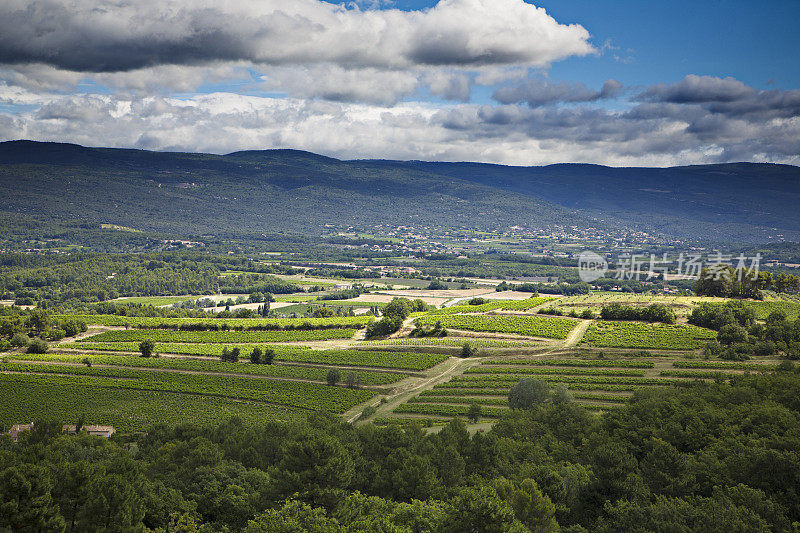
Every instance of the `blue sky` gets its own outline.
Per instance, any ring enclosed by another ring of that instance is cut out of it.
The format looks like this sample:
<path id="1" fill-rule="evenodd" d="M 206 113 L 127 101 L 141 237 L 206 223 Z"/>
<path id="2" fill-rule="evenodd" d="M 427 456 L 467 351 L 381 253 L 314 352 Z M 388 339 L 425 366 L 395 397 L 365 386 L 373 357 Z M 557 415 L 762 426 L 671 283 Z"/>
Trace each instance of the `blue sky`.
<path id="1" fill-rule="evenodd" d="M 537 164 L 580 161 L 613 165 L 664 165 L 745 160 L 800 164 L 800 2 L 575 0 L 526 3 L 522 0 L 362 1 L 356 4 L 315 0 L 244 0 L 232 4 L 205 0 L 143 0 L 125 5 L 107 0 L 86 0 L 75 6 L 66 0 L 8 0 L 0 5 L 0 140 L 22 138 L 149 149 L 223 152 L 243 149 L 298 148 L 343 158 L 382 158 L 483 161 L 513 164 Z"/>
<path id="2" fill-rule="evenodd" d="M 549 75 L 554 79 L 582 81 L 588 85 L 600 85 L 610 77 L 628 85 L 645 85 L 679 79 L 691 74 L 702 74 L 725 77 L 731 76 L 754 87 L 792 89 L 800 88 L 800 2 L 796 0 L 768 0 L 763 2 L 720 0 L 674 0 L 661 2 L 644 0 L 577 0 L 530 2 L 545 10 L 562 24 L 579 23 L 590 31 L 594 43 L 600 47 L 607 42 L 614 48 L 603 51 L 603 55 L 583 58 L 570 58 L 553 65 Z M 434 1 L 397 0 L 390 6 L 404 10 L 426 9 L 435 5 Z"/>
<path id="3" fill-rule="evenodd" d="M 797 34 L 800 21 L 800 3 L 795 0 L 755 2 L 709 0 L 696 1 L 676 0 L 665 2 L 613 0 L 540 2 L 541 6 L 562 23 L 580 23 L 589 29 L 596 44 L 608 41 L 617 48 L 601 57 L 584 60 L 568 60 L 553 66 L 552 76 L 598 82 L 606 77 L 612 77 L 628 85 L 643 85 L 679 79 L 690 74 L 702 74 L 725 77 L 731 76 L 755 87 L 792 89 L 800 87 L 800 41 Z M 633 59 L 628 63 L 619 63 L 612 58 L 615 54 Z M 766 84 L 773 79 L 774 85 Z"/>

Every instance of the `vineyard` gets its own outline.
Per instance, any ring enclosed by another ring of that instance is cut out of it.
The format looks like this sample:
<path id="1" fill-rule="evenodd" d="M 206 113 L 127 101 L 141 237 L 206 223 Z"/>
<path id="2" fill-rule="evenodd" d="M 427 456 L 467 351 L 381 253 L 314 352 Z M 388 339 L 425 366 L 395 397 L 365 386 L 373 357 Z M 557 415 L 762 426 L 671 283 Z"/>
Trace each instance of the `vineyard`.
<path id="1" fill-rule="evenodd" d="M 482 313 L 498 309 L 505 310 L 524 311 L 540 305 L 549 301 L 555 300 L 555 298 L 547 297 L 533 297 L 523 300 L 504 300 L 492 301 L 478 305 L 459 305 L 435 310 L 430 312 L 429 315 L 448 315 L 459 314 Z"/>
<path id="2" fill-rule="evenodd" d="M 201 343 L 206 344 L 229 343 L 269 343 L 313 341 L 350 338 L 355 334 L 356 330 L 352 329 L 320 329 L 318 330 L 263 331 L 185 331 L 163 330 L 119 330 L 107 331 L 84 339 L 75 344 L 86 342 L 138 342 L 146 340 L 167 343 Z"/>
<path id="3" fill-rule="evenodd" d="M 248 400 L 309 410 L 321 410 L 335 412 L 342 412 L 374 395 L 372 391 L 361 389 L 350 389 L 342 387 L 332 387 L 305 382 L 252 379 L 253 378 L 219 375 L 202 375 L 173 372 L 159 372 L 121 368 L 101 368 L 46 364 L 33 364 L 6 362 L 3 367 L 6 373 L 75 375 L 84 378 L 84 387 L 124 389 L 147 391 L 168 392 Z"/>
<path id="4" fill-rule="evenodd" d="M 787 301 L 762 301 L 758 302 L 746 302 L 745 305 L 753 309 L 757 320 L 765 320 L 771 313 L 776 311 L 784 313 L 789 320 L 796 320 L 800 315 L 800 303 Z"/>
<path id="5" fill-rule="evenodd" d="M 584 336 L 583 342 L 590 345 L 601 347 L 677 350 L 693 350 L 701 348 L 708 341 L 716 338 L 716 332 L 707 329 L 689 325 L 648 324 L 636 322 L 604 322 L 600 321 L 591 325 Z"/>
<path id="6" fill-rule="evenodd" d="M 405 337 L 374 341 L 365 341 L 360 343 L 361 346 L 448 346 L 452 347 L 461 346 L 466 342 L 475 347 L 498 348 L 513 348 L 536 347 L 541 346 L 541 341 L 520 341 L 500 339 L 484 338 L 469 338 L 453 336 L 446 337 L 433 337 L 417 338 Z"/>
<path id="7" fill-rule="evenodd" d="M 432 367 L 447 359 L 447 355 L 439 354 L 398 351 L 336 350 L 313 350 L 300 346 L 277 345 L 267 347 L 275 350 L 275 361 L 316 364 L 356 366 L 408 370 L 424 370 Z M 234 345 L 212 344 L 202 344 L 156 343 L 154 351 L 163 354 L 172 354 L 217 357 L 221 356 L 224 349 L 240 348 L 244 357 L 258 344 L 238 344 Z M 76 345 L 82 350 L 138 352 L 138 343 L 99 343 L 83 342 Z"/>
<path id="8" fill-rule="evenodd" d="M 87 424 L 113 424 L 119 432 L 136 431 L 162 423 L 178 425 L 190 422 L 201 424 L 219 424 L 235 416 L 251 427 L 266 420 L 277 419 L 289 420 L 303 416 L 304 411 L 282 406 L 226 397 L 115 387 L 112 379 L 100 384 L 99 378 L 47 375 L 0 374 L 0 389 L 3 399 L 3 408 L 0 412 L 0 425 L 7 427 L 22 420 L 55 419 L 73 423 L 83 416 Z"/>
<path id="9" fill-rule="evenodd" d="M 126 367 L 184 371 L 204 373 L 234 374 L 325 382 L 328 368 L 292 365 L 266 365 L 177 358 L 146 358 L 131 356 L 97 355 L 46 354 L 42 355 L 25 354 L 8 357 L 9 361 L 51 362 L 81 364 L 88 359 L 94 369 L 98 365 L 117 367 Z M 366 385 L 386 385 L 402 379 L 405 375 L 383 372 L 358 371 L 355 374 L 360 382 Z M 59 368 L 69 369 L 68 365 Z M 5 369 L 14 369 L 5 365 Z"/>
<path id="10" fill-rule="evenodd" d="M 90 325 L 94 325 L 139 328 L 167 329 L 206 330 L 299 330 L 339 328 L 362 329 L 374 319 L 370 316 L 315 318 L 248 318 L 234 319 L 210 318 L 206 319 L 190 318 L 135 317 L 97 314 L 99 315 L 54 315 L 56 319 L 68 318 L 81 320 Z"/>
<path id="11" fill-rule="evenodd" d="M 525 300 L 496 300 L 477 305 L 460 305 L 411 315 L 418 327 L 441 325 L 451 333 L 443 337 L 400 337 L 360 342 L 355 334 L 374 319 L 370 317 L 215 319 L 74 315 L 90 324 L 116 328 L 57 345 L 57 353 L 5 355 L 0 382 L 7 385 L 4 395 L 17 391 L 53 399 L 60 388 L 68 396 L 53 411 L 72 418 L 88 413 L 96 420 L 124 427 L 136 427 L 163 420 L 215 421 L 236 412 L 247 424 L 265 418 L 292 418 L 305 411 L 318 410 L 359 415 L 361 404 L 379 394 L 389 394 L 398 383 L 411 384 L 436 375 L 432 368 L 448 360 L 465 342 L 478 349 L 479 360 L 471 361 L 445 381 L 435 382 L 376 415 L 375 423 L 406 425 L 415 421 L 437 426 L 454 417 L 476 416 L 492 423 L 507 412 L 509 390 L 522 379 L 536 379 L 550 386 L 566 388 L 575 403 L 593 411 L 608 411 L 623 405 L 635 392 L 729 378 L 748 372 L 777 370 L 776 360 L 739 362 L 688 359 L 673 354 L 698 350 L 717 333 L 697 326 L 618 321 L 585 321 L 523 312 L 551 303 L 567 308 L 594 307 L 615 301 L 646 304 L 655 300 L 647 295 L 597 293 L 563 298 L 536 297 Z M 47 403 L 37 404 L 26 397 L 10 399 L 7 417 L 15 422 L 22 412 L 45 413 Z M 760 320 L 777 310 L 792 316 L 798 303 L 780 301 L 750 302 Z M 273 364 L 250 364 L 248 357 L 255 347 L 274 350 Z M 659 296 L 657 300 L 688 310 L 696 302 L 717 299 Z M 154 340 L 154 352 L 163 357 L 139 358 L 139 342 Z M 337 340 L 349 349 L 312 349 L 314 341 Z M 240 362 L 220 361 L 221 355 L 238 347 Z M 568 338 L 588 348 L 575 349 L 554 341 Z M 326 385 L 331 369 L 338 369 L 338 386 Z M 579 323 L 587 327 L 582 339 L 577 331 L 569 336 Z M 455 358 L 441 369 L 454 368 Z M 329 300 L 326 305 L 345 303 Z"/>
<path id="12" fill-rule="evenodd" d="M 515 315 L 497 316 L 473 315 L 455 315 L 433 316 L 427 315 L 416 319 L 416 323 L 421 326 L 434 326 L 438 321 L 445 328 L 485 332 L 521 335 L 533 337 L 541 337 L 557 339 L 565 339 L 579 322 L 567 319 L 536 316 L 519 316 Z"/>

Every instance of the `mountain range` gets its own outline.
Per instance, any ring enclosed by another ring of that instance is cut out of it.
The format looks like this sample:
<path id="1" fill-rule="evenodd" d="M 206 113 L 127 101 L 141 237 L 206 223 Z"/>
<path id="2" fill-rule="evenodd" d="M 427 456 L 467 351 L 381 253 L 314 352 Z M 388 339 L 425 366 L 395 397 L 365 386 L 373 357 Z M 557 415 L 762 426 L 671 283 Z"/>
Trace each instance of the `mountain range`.
<path id="1" fill-rule="evenodd" d="M 193 235 L 230 235 L 283 231 L 320 234 L 327 225 L 366 227 L 378 224 L 497 229 L 515 225 L 526 227 L 564 226 L 626 228 L 660 233 L 671 237 L 729 243 L 766 243 L 783 239 L 800 241 L 800 167 L 772 164 L 740 163 L 659 168 L 618 168 L 585 164 L 562 164 L 533 167 L 520 167 L 475 163 L 369 160 L 344 161 L 298 150 L 243 151 L 224 155 L 158 152 L 131 149 L 89 148 L 72 144 L 11 141 L 0 143 L 0 214 L 32 215 L 68 219 L 86 219 L 149 231 Z"/>

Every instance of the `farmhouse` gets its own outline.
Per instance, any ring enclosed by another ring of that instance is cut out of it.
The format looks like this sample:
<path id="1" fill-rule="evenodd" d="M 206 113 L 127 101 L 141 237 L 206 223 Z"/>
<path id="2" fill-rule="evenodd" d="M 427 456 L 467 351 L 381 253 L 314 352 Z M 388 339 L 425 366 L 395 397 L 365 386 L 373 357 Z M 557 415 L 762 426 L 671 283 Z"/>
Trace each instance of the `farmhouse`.
<path id="1" fill-rule="evenodd" d="M 113 426 L 91 425 L 85 425 L 81 427 L 81 431 L 86 431 L 89 435 L 107 438 L 117 432 Z M 19 433 L 26 431 L 32 431 L 34 427 L 34 423 L 30 423 L 26 424 L 16 424 L 12 426 L 9 432 L 13 441 L 17 442 L 19 437 Z M 62 432 L 71 435 L 75 435 L 79 432 L 76 429 L 76 425 L 62 425 Z"/>
<path id="2" fill-rule="evenodd" d="M 25 431 L 31 431 L 34 425 L 32 422 L 28 424 L 16 424 L 12 426 L 9 432 L 13 441 L 17 443 L 19 433 Z"/>
<path id="3" fill-rule="evenodd" d="M 117 432 L 113 426 L 91 425 L 83 425 L 80 430 L 86 431 L 89 435 L 107 438 Z M 72 435 L 77 434 L 76 425 L 64 425 L 62 428 L 62 432 Z"/>

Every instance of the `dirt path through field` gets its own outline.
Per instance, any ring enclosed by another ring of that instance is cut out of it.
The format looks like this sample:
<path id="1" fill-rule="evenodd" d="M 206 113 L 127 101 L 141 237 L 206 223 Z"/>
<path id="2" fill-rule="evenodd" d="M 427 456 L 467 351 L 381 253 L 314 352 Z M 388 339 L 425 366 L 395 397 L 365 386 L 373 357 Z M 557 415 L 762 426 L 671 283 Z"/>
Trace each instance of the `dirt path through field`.
<path id="1" fill-rule="evenodd" d="M 576 327 L 572 330 L 566 340 L 565 339 L 564 347 L 572 347 L 577 345 L 582 339 L 589 326 L 593 323 L 593 320 L 584 320 Z"/>
<path id="2" fill-rule="evenodd" d="M 385 397 L 387 403 L 380 403 L 380 398 L 370 400 L 366 405 L 362 404 L 353 408 L 344 414 L 345 418 L 349 423 L 354 423 L 358 418 L 365 407 L 370 406 L 376 407 L 376 412 L 371 416 L 362 420 L 358 420 L 359 424 L 367 422 L 375 418 L 391 413 L 395 408 L 420 392 L 433 388 L 434 385 L 448 381 L 454 376 L 462 373 L 469 368 L 480 364 L 483 358 L 460 359 L 453 357 L 436 367 L 434 374 L 425 378 L 409 382 L 408 384 L 397 389 L 391 394 Z"/>

